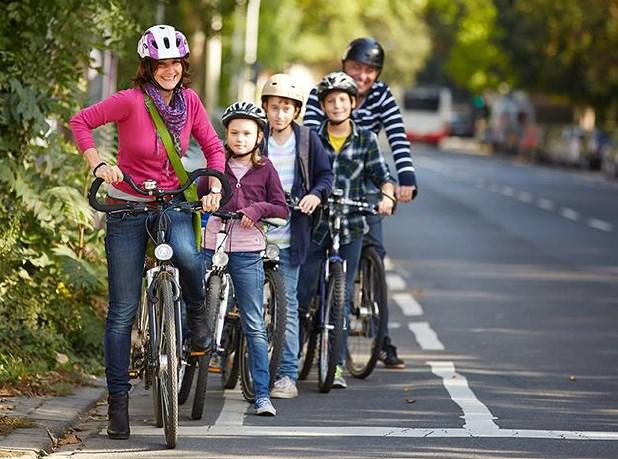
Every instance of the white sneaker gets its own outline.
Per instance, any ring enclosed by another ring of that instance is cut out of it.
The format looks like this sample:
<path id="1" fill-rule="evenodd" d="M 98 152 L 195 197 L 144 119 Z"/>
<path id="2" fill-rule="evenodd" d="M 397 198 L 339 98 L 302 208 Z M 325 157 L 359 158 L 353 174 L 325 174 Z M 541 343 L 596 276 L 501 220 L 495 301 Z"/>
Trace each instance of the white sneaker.
<path id="1" fill-rule="evenodd" d="M 298 396 L 298 390 L 295 382 L 291 377 L 285 376 L 277 380 L 276 380 L 270 394 L 271 398 L 282 399 L 289 399 L 294 398 Z"/>

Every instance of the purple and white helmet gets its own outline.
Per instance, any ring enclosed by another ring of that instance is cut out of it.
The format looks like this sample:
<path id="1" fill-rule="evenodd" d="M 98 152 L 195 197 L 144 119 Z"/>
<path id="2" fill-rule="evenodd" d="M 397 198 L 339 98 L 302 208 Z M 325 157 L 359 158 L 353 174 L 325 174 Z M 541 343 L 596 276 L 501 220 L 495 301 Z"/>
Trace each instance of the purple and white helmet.
<path id="1" fill-rule="evenodd" d="M 150 58 L 154 60 L 182 58 L 189 56 L 189 47 L 185 35 L 171 26 L 167 25 L 155 25 L 146 30 L 138 42 L 137 51 L 141 59 Z"/>

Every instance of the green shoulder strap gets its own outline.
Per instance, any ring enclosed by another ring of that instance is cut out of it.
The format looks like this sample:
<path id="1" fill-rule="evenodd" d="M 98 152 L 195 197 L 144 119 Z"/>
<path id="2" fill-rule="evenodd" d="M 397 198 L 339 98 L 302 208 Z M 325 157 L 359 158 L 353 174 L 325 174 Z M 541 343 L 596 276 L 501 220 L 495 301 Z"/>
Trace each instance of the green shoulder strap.
<path id="1" fill-rule="evenodd" d="M 171 136 L 152 100 L 150 96 L 144 93 L 145 102 L 155 126 L 168 154 L 168 157 L 179 180 L 183 186 L 188 180 L 188 175 L 181 162 L 179 154 L 175 147 Z M 201 238 L 202 234 L 201 227 L 201 217 L 199 211 L 192 214 L 192 220 L 194 228 L 196 243 L 198 251 L 201 249 Z M 198 201 L 197 185 L 194 183 L 184 191 L 184 196 L 188 202 L 193 202 Z"/>

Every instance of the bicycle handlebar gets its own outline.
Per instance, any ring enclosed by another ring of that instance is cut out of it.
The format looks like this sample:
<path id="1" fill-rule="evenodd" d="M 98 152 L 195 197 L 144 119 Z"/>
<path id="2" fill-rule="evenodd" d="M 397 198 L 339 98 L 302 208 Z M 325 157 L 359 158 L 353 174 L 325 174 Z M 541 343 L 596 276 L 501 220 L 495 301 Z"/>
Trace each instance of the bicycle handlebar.
<path id="1" fill-rule="evenodd" d="M 220 204 L 222 206 L 226 204 L 232 197 L 231 188 L 227 179 L 224 174 L 213 169 L 201 168 L 190 173 L 187 180 L 184 185 L 177 189 L 169 190 L 165 190 L 157 188 L 152 190 L 144 190 L 138 187 L 133 180 L 128 174 L 124 173 L 123 181 L 129 185 L 133 190 L 142 195 L 157 198 L 168 196 L 174 196 L 182 193 L 200 177 L 207 176 L 212 176 L 218 178 L 222 185 L 222 198 Z M 97 199 L 96 195 L 104 180 L 98 177 L 93 182 L 88 192 L 88 198 L 90 206 L 99 211 L 107 213 L 127 211 L 132 212 L 144 212 L 149 210 L 148 206 L 151 202 L 138 201 L 129 203 L 119 204 L 107 204 L 103 203 Z M 201 209 L 201 203 L 198 201 L 190 203 L 182 203 L 178 206 L 183 210 L 191 211 Z"/>

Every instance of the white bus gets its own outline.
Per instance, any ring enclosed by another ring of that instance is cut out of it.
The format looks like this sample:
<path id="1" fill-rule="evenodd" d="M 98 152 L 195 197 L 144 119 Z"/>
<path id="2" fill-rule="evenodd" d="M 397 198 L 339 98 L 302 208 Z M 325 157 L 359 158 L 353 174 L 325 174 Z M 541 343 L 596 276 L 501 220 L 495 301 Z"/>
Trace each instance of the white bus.
<path id="1" fill-rule="evenodd" d="M 445 87 L 429 86 L 418 86 L 404 90 L 401 108 L 408 141 L 420 141 L 437 144 L 445 137 L 449 135 L 452 112 L 452 97 L 450 89 Z"/>

